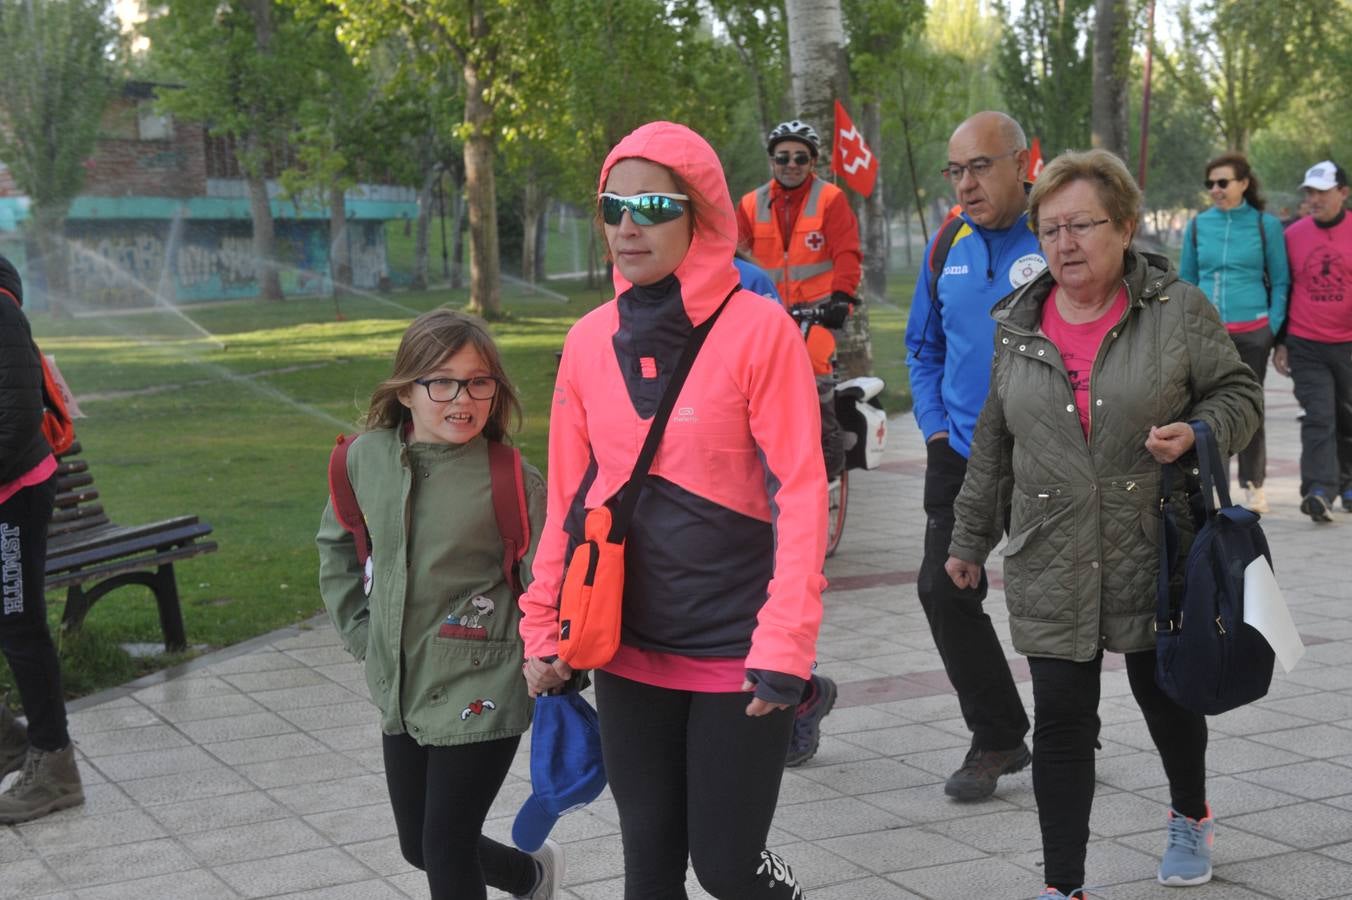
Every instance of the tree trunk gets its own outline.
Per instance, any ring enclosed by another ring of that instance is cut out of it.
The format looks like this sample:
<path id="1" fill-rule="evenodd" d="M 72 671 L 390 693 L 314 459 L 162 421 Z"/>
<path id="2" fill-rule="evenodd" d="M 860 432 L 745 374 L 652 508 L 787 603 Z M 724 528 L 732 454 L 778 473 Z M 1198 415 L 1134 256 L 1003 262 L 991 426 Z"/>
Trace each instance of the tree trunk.
<path id="1" fill-rule="evenodd" d="M 875 184 L 873 192 L 864 199 L 863 248 L 864 284 L 867 289 L 866 296 L 872 301 L 882 300 L 886 295 L 888 259 L 888 238 L 881 159 L 879 155 L 879 176 Z M 877 156 L 882 140 L 881 134 L 882 120 L 881 103 L 876 99 L 863 104 L 861 116 L 863 137 Z"/>
<path id="2" fill-rule="evenodd" d="M 1128 97 L 1127 79 L 1129 75 L 1131 24 L 1125 0 L 1095 0 L 1091 134 L 1091 146 L 1108 150 L 1125 161 L 1129 160 Z"/>
<path id="3" fill-rule="evenodd" d="M 848 106 L 849 96 L 848 67 L 844 49 L 845 37 L 840 0 L 785 0 L 793 95 L 798 117 L 815 126 L 823 137 L 830 135 L 821 150 L 821 159 L 829 162 L 834 136 L 834 101 L 838 99 Z M 837 351 L 838 369 L 845 378 L 865 374 L 871 370 L 871 350 L 867 312 L 861 303 L 838 334 Z"/>
<path id="4" fill-rule="evenodd" d="M 265 180 L 259 166 L 260 174 L 249 174 L 247 179 L 253 235 L 252 240 L 260 297 L 265 300 L 279 301 L 284 299 L 280 281 L 279 269 L 275 256 L 275 229 Z M 247 143 L 256 145 L 256 137 L 250 136 Z"/>
<path id="5" fill-rule="evenodd" d="M 253 248 L 257 269 L 260 297 L 265 300 L 278 301 L 284 299 L 275 249 L 275 228 L 267 190 L 264 159 L 271 148 L 256 129 L 246 135 L 243 145 L 243 152 L 248 161 L 241 160 L 241 167 L 247 177 L 253 233 Z M 271 56 L 273 52 L 274 22 L 272 12 L 272 0 L 252 0 L 250 7 L 255 27 L 255 45 L 260 56 Z M 266 117 L 261 110 L 254 110 L 260 123 L 266 121 Z"/>
<path id="6" fill-rule="evenodd" d="M 464 148 L 465 188 L 469 219 L 470 241 L 470 286 L 469 309 L 487 318 L 496 318 L 500 311 L 500 265 L 496 210 L 496 197 L 494 163 L 494 140 L 491 121 L 492 109 L 485 95 L 487 86 L 475 48 L 471 45 L 464 64 L 465 104 L 464 120 L 468 131 Z M 485 44 L 489 29 L 484 11 L 479 1 L 471 4 L 471 36 L 473 43 Z"/>
<path id="7" fill-rule="evenodd" d="M 465 235 L 467 230 L 466 201 L 463 181 L 456 186 L 457 190 L 452 203 L 453 215 L 452 241 L 450 265 L 450 286 L 454 289 L 464 288 L 464 253 Z"/>
<path id="8" fill-rule="evenodd" d="M 353 268 L 351 250 L 351 237 L 346 216 L 346 191 L 340 186 L 336 184 L 330 187 L 330 230 L 331 240 L 330 251 L 331 273 L 335 303 L 339 297 L 350 294 L 353 282 Z"/>
<path id="9" fill-rule="evenodd" d="M 64 213 L 54 213 L 34 208 L 32 221 L 34 238 L 39 256 L 43 292 L 49 313 L 56 317 L 70 316 L 69 267 L 69 249 L 63 233 L 65 218 Z"/>
<path id="10" fill-rule="evenodd" d="M 435 198 L 434 190 L 440 175 L 440 167 L 434 165 L 424 176 L 417 195 L 418 214 L 415 226 L 414 269 L 412 275 L 411 287 L 416 290 L 426 290 L 429 283 L 429 236 L 430 224 Z"/>
<path id="11" fill-rule="evenodd" d="M 535 171 L 527 172 L 526 182 L 523 192 L 522 209 L 523 233 L 521 262 L 522 276 L 531 286 L 537 283 L 537 257 L 539 253 L 541 225 L 547 202 L 544 190 L 539 183 Z"/>
<path id="12" fill-rule="evenodd" d="M 813 125 L 823 137 L 832 136 L 822 148 L 822 160 L 830 160 L 829 146 L 833 143 L 834 100 L 838 98 L 848 106 L 849 94 L 848 66 L 845 53 L 845 34 L 840 0 L 786 0 L 785 4 L 793 98 L 797 117 Z"/>

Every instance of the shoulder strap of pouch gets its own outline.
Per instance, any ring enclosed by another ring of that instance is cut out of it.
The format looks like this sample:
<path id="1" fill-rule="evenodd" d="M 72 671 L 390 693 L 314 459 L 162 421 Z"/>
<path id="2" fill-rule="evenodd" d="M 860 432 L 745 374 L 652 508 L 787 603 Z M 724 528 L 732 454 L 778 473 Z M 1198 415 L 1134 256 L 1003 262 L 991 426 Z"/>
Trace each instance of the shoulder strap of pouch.
<path id="1" fill-rule="evenodd" d="M 643 482 L 646 478 L 667 423 L 683 384 L 704 341 L 730 299 L 742 286 L 737 283 L 714 312 L 692 332 L 686 343 L 681 357 L 656 411 L 650 428 L 611 524 L 607 540 L 612 543 L 621 543 L 634 514 Z"/>
<path id="2" fill-rule="evenodd" d="M 521 465 L 520 450 L 497 441 L 488 441 L 488 447 L 494 511 L 499 533 L 504 545 L 503 571 L 507 582 L 518 595 L 523 592 L 519 570 L 519 562 L 529 549 L 530 535 L 527 525 L 528 515 Z"/>
<path id="3" fill-rule="evenodd" d="M 342 527 L 353 535 L 359 562 L 363 567 L 370 556 L 369 533 L 347 471 L 347 453 L 356 436 L 339 434 L 330 456 L 328 471 L 330 499 L 337 519 Z"/>

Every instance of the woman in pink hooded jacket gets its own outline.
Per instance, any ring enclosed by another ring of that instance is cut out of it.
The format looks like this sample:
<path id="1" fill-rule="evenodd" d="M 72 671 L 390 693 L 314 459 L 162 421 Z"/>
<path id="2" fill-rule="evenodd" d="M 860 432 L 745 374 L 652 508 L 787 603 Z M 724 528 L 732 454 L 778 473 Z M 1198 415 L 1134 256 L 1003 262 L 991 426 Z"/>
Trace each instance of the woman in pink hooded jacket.
<path id="1" fill-rule="evenodd" d="M 550 429 L 548 515 L 534 565 L 535 580 L 522 599 L 527 679 L 534 694 L 554 689 L 573 674 L 557 656 L 558 598 L 566 560 L 581 538 L 584 511 L 615 500 L 625 487 L 663 391 L 691 332 L 727 300 L 681 389 L 626 538 L 622 647 L 594 676 L 605 765 L 621 819 L 627 900 L 683 899 L 688 858 L 705 890 L 718 899 L 797 898 L 802 892 L 788 866 L 765 847 L 797 705 L 811 672 L 821 615 L 826 499 L 816 387 L 802 338 L 782 309 L 741 288 L 733 261 L 737 232 L 733 208 L 719 159 L 706 141 L 685 126 L 655 121 L 632 132 L 609 153 L 599 177 L 605 237 L 614 265 L 615 299 L 578 320 L 567 337 L 554 395 Z"/>

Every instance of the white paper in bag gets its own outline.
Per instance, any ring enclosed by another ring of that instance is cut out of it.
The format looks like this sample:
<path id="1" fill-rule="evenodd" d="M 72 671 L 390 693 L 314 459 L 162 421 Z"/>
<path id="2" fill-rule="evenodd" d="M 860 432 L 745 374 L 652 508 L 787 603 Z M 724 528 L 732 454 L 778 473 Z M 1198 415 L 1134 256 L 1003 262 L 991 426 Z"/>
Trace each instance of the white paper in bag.
<path id="1" fill-rule="evenodd" d="M 1257 630 L 1268 641 L 1284 671 L 1289 673 L 1304 653 L 1305 649 L 1273 572 L 1266 558 L 1260 555 L 1246 567 L 1244 575 L 1244 610 L 1243 621 Z"/>

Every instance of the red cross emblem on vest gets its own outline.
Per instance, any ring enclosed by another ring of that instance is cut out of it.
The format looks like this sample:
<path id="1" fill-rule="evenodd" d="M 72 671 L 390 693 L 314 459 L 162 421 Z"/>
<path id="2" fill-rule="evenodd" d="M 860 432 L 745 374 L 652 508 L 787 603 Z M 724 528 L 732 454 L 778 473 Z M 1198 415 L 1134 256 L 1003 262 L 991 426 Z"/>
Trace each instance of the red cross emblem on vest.
<path id="1" fill-rule="evenodd" d="M 820 231 L 811 231 L 804 238 L 805 243 L 808 248 L 814 252 L 818 251 L 824 246 L 825 242 L 824 237 Z"/>

